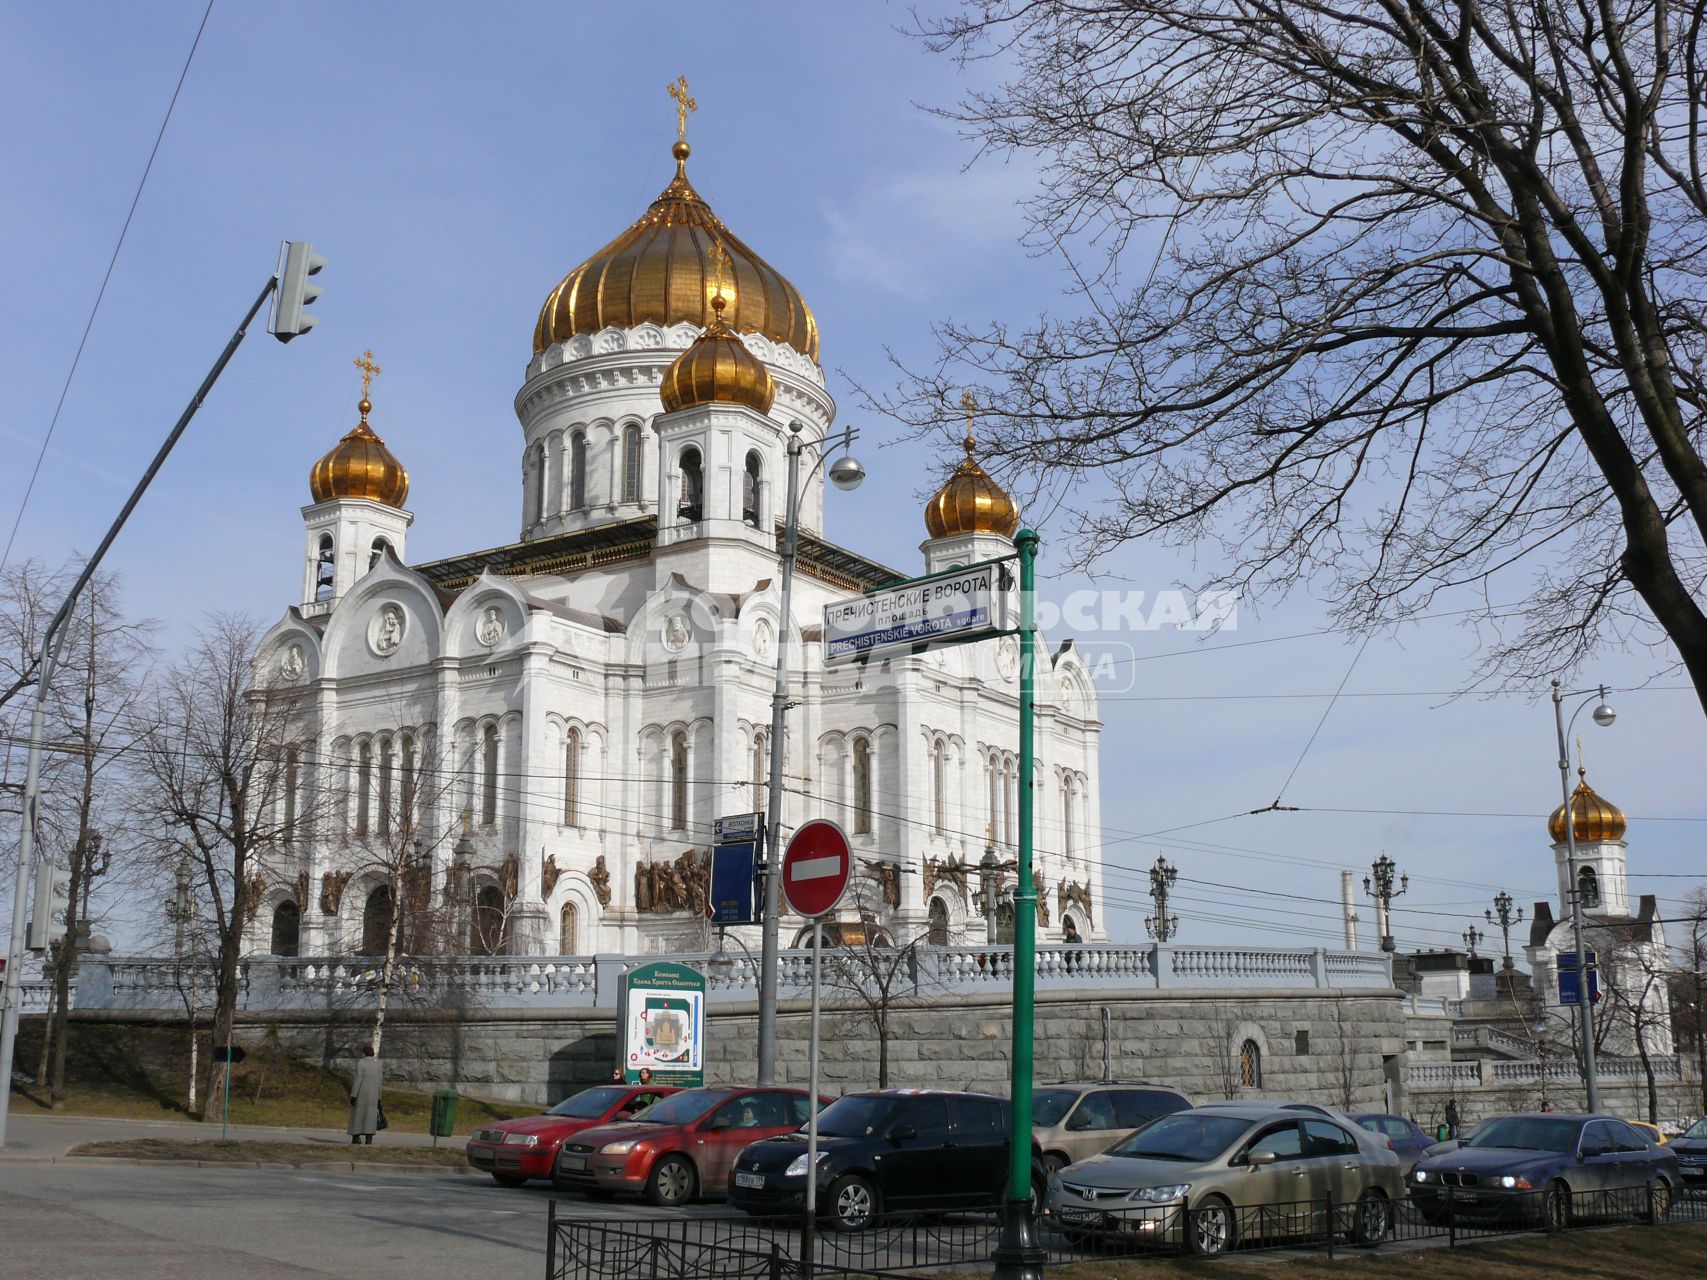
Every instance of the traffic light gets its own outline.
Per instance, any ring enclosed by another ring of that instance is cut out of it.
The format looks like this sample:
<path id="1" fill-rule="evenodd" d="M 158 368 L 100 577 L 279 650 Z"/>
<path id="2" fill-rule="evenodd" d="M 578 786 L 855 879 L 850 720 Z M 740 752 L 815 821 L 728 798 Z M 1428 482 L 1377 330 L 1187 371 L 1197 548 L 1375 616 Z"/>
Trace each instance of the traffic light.
<path id="1" fill-rule="evenodd" d="M 65 934 L 66 928 L 64 919 L 69 903 L 70 870 L 50 864 L 39 865 L 35 878 L 35 896 L 26 945 L 28 950 L 43 951 Z"/>
<path id="2" fill-rule="evenodd" d="M 312 245 L 306 242 L 285 242 L 269 331 L 283 343 L 313 328 L 317 318 L 303 310 L 322 294 L 322 289 L 309 280 L 324 268 L 326 260 L 313 252 Z"/>

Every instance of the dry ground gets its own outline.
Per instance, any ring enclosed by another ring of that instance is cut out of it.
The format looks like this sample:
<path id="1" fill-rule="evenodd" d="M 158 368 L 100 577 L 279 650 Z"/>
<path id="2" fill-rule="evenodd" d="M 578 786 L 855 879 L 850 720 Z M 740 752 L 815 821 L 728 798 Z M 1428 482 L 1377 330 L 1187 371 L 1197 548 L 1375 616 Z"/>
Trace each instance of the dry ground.
<path id="1" fill-rule="evenodd" d="M 449 1140 L 438 1148 L 424 1147 L 359 1146 L 333 1143 L 243 1141 L 202 1141 L 145 1138 L 84 1143 L 68 1152 L 73 1157 L 110 1157 L 211 1162 L 260 1162 L 298 1166 L 332 1161 L 393 1164 L 436 1164 L 458 1168 L 466 1163 L 462 1145 Z"/>

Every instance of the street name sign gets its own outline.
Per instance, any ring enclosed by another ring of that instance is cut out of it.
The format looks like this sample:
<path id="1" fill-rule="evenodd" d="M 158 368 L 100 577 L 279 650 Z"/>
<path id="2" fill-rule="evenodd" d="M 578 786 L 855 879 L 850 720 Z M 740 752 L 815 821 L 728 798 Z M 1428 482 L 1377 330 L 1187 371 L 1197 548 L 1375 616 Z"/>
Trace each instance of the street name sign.
<path id="1" fill-rule="evenodd" d="M 1581 986 L 1577 952 L 1561 952 L 1557 960 L 1557 972 L 1561 1006 L 1575 1006 L 1581 1003 Z M 1598 1004 L 1601 998 L 1595 950 L 1588 949 L 1590 1003 Z"/>
<path id="2" fill-rule="evenodd" d="M 802 916 L 816 918 L 833 910 L 846 892 L 851 879 L 852 859 L 848 839 L 836 822 L 816 818 L 800 827 L 790 839 L 783 859 L 781 888 L 789 909 Z"/>
<path id="3" fill-rule="evenodd" d="M 1006 629 L 1006 584 L 1011 580 L 1003 561 L 993 561 L 937 575 L 903 582 L 825 606 L 823 630 L 825 663 L 832 665 L 889 651 L 942 641 L 964 641 Z"/>

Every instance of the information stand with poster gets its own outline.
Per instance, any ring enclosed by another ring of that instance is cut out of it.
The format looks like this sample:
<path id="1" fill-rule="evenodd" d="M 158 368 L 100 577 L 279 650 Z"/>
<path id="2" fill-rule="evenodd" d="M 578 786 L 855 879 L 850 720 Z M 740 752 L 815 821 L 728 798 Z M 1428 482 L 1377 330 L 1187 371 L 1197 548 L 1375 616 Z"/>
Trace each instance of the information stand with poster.
<path id="1" fill-rule="evenodd" d="M 637 967 L 621 977 L 619 990 L 620 1064 L 625 1083 L 698 1087 L 704 1084 L 705 978 L 699 970 L 675 962 L 658 962 Z"/>

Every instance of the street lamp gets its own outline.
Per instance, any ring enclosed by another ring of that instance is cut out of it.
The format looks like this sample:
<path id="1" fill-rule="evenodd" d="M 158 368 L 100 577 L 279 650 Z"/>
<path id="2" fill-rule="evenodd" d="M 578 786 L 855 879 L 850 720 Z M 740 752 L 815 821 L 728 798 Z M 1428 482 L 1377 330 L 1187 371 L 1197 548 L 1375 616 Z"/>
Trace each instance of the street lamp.
<path id="1" fill-rule="evenodd" d="M 1166 861 L 1165 856 L 1159 856 L 1157 862 L 1149 871 L 1150 894 L 1155 905 L 1154 914 L 1145 918 L 1146 930 L 1160 943 L 1165 944 L 1178 932 L 1179 916 L 1168 912 L 1168 903 L 1171 890 L 1178 877 L 1177 869 Z"/>
<path id="2" fill-rule="evenodd" d="M 1485 938 L 1485 933 L 1477 928 L 1472 924 L 1461 935 L 1465 943 L 1469 955 L 1472 960 L 1477 959 L 1477 949 L 1479 945 Z"/>
<path id="3" fill-rule="evenodd" d="M 1517 907 L 1513 912 L 1513 900 L 1510 894 L 1503 890 L 1495 896 L 1493 909 L 1485 910 L 1484 914 L 1489 923 L 1497 923 L 1501 929 L 1504 942 L 1504 955 L 1503 968 L 1507 971 L 1513 970 L 1510 945 L 1510 931 L 1513 924 L 1521 923 L 1524 918 L 1522 907 Z"/>
<path id="4" fill-rule="evenodd" d="M 1401 874 L 1398 878 L 1398 888 L 1394 888 L 1396 863 L 1383 853 L 1372 866 L 1373 878 L 1366 876 L 1364 880 L 1365 893 L 1375 899 L 1377 906 L 1377 924 L 1381 950 L 1392 953 L 1397 949 L 1390 928 L 1390 912 L 1392 899 L 1405 893 L 1408 889 L 1408 874 Z"/>
<path id="5" fill-rule="evenodd" d="M 986 945 L 994 946 L 999 941 L 998 918 L 998 908 L 1000 896 L 1001 863 L 992 845 L 987 845 L 978 865 L 980 881 L 980 903 L 986 926 Z"/>
<path id="6" fill-rule="evenodd" d="M 790 703 L 787 659 L 793 577 L 799 542 L 800 466 L 804 449 L 815 446 L 819 453 L 805 479 L 807 483 L 825 461 L 827 440 L 811 446 L 802 440 L 803 424 L 796 420 L 789 424 L 786 518 L 780 569 L 780 616 L 777 629 L 775 677 L 768 748 L 770 752 L 765 840 L 764 912 L 761 939 L 757 1078 L 762 1086 L 776 1083 L 776 1009 L 778 992 L 781 856 L 781 826 L 785 716 Z M 843 454 L 829 465 L 827 475 L 832 485 L 845 492 L 858 488 L 865 478 L 865 469 L 851 454 L 851 445 L 858 433 L 848 426 L 839 437 Z"/>
<path id="7" fill-rule="evenodd" d="M 1563 691 L 1557 678 L 1551 681 L 1556 728 L 1563 822 L 1566 838 L 1574 946 L 1576 953 L 1578 994 L 1577 1005 L 1581 1055 L 1589 1113 L 1598 1112 L 1598 1089 L 1594 1041 L 1594 1016 L 1592 1002 L 1593 977 L 1585 947 L 1581 892 L 1574 830 L 1575 820 L 1568 778 L 1569 771 L 1568 736 L 1577 715 L 1592 702 L 1596 703 L 1591 719 L 1600 727 L 1610 727 L 1616 719 L 1616 713 L 1606 701 L 1606 686 L 1599 686 L 1593 691 Z M 1588 693 L 1567 722 L 1563 714 L 1563 699 Z"/>

